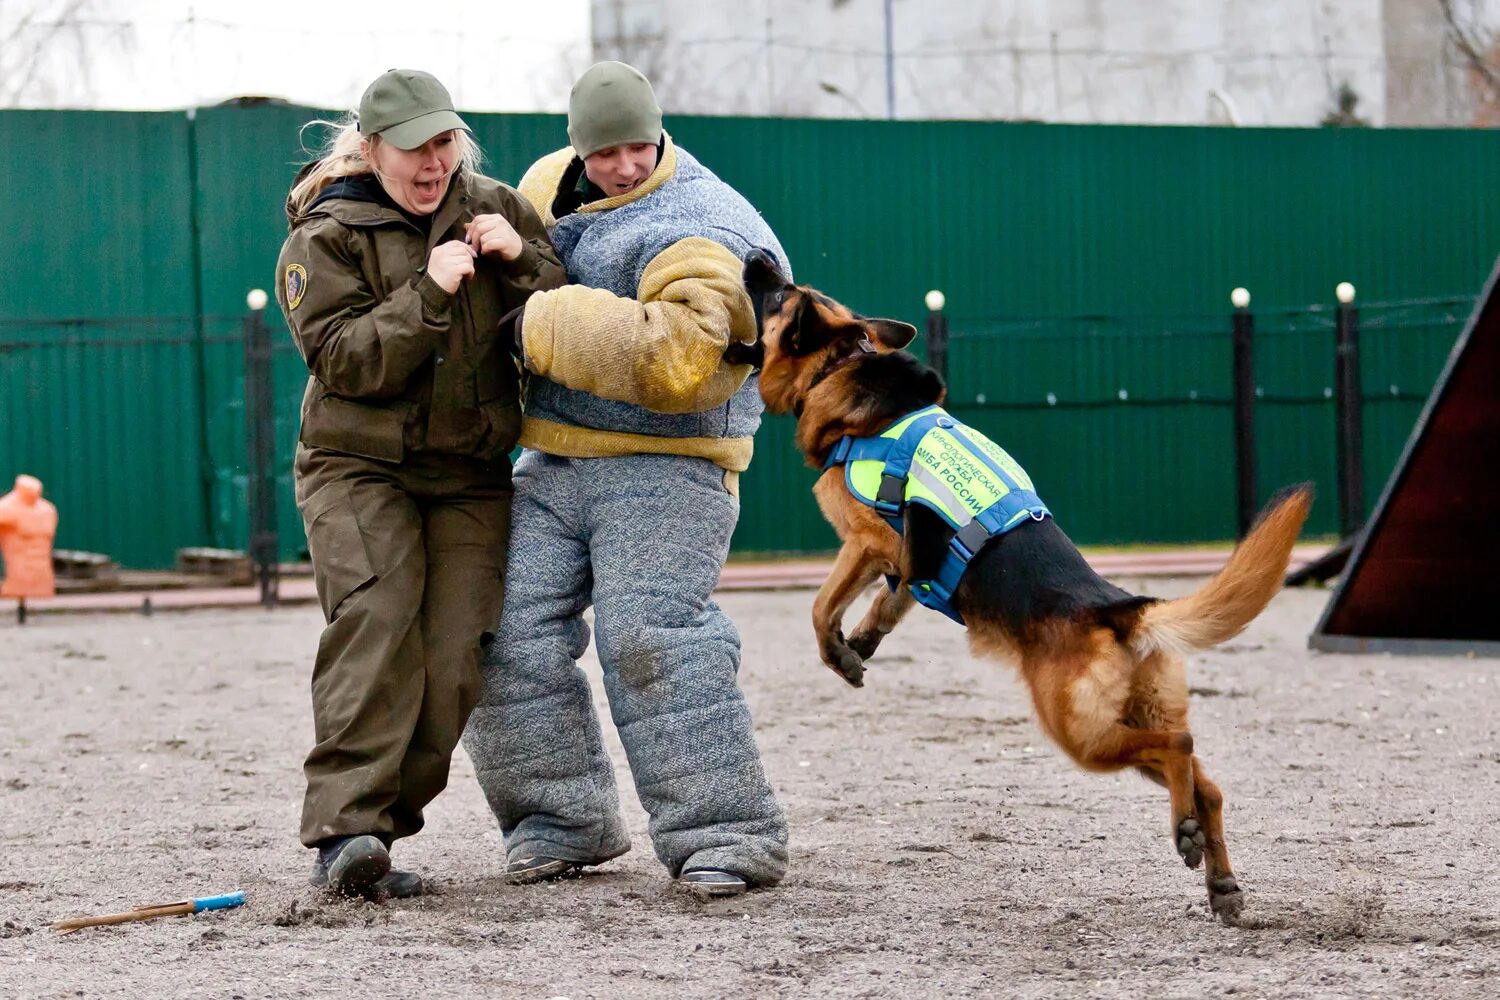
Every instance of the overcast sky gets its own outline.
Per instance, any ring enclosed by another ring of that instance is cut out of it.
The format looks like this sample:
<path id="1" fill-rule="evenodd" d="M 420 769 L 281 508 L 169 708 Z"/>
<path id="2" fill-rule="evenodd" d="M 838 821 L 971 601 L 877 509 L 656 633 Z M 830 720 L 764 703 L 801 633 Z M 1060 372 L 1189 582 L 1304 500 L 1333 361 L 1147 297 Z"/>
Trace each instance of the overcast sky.
<path id="1" fill-rule="evenodd" d="M 211 104 L 233 96 L 262 95 L 333 109 L 352 108 L 367 83 L 386 69 L 399 66 L 431 71 L 449 87 L 459 108 L 478 111 L 565 110 L 569 83 L 590 61 L 589 0 L 363 0 L 334 3 L 311 0 L 0 0 L 0 106 L 155 109 Z"/>

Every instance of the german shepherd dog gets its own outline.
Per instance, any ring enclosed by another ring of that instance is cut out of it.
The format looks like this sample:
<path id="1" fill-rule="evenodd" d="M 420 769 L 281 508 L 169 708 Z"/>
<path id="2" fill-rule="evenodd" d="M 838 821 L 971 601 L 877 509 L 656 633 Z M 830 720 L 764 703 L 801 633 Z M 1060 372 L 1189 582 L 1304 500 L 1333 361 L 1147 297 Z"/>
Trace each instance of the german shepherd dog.
<path id="1" fill-rule="evenodd" d="M 1029 687 L 1041 727 L 1081 768 L 1102 773 L 1133 767 L 1169 790 L 1172 842 L 1190 869 L 1204 863 L 1210 907 L 1226 924 L 1234 922 L 1244 903 L 1225 845 L 1221 792 L 1204 771 L 1189 731 L 1184 654 L 1216 646 L 1239 633 L 1275 596 L 1312 498 L 1309 486 L 1299 486 L 1274 499 L 1219 573 L 1189 597 L 1165 601 L 1133 595 L 1098 577 L 1053 519 L 1032 520 L 990 539 L 968 566 L 953 597 L 976 653 L 1015 662 Z M 862 317 L 811 288 L 789 284 L 767 256 L 756 253 L 747 260 L 743 274 L 759 323 L 759 340 L 732 353 L 761 365 L 760 390 L 769 411 L 797 415 L 796 442 L 811 466 L 819 469 L 842 436 L 876 436 L 907 414 L 942 401 L 946 391 L 939 376 L 903 350 L 917 333 L 909 323 Z M 921 505 L 905 505 L 900 534 L 881 515 L 849 494 L 841 467 L 824 472 L 813 489 L 820 508 L 843 542 L 834 567 L 816 597 L 811 615 L 822 660 L 852 686 L 863 686 L 864 663 L 914 603 L 909 587 L 882 588 L 865 617 L 847 639 L 841 629 L 842 616 L 855 597 L 883 574 L 905 581 L 934 578 L 954 532 L 945 521 Z"/>

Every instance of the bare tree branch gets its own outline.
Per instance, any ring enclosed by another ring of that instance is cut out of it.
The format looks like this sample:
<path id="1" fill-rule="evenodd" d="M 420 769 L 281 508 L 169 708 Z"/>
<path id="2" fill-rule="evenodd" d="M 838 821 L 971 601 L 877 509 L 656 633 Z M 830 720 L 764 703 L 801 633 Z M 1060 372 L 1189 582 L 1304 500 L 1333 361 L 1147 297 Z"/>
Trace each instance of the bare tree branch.
<path id="1" fill-rule="evenodd" d="M 0 107 L 15 106 L 38 89 L 37 97 L 47 98 L 58 89 L 55 84 L 49 88 L 38 85 L 49 61 L 57 58 L 60 50 L 71 56 L 69 69 L 75 79 L 83 80 L 83 90 L 88 92 L 92 30 L 110 25 L 102 16 L 99 0 L 0 0 L 0 26 L 11 25 L 0 37 Z"/>
<path id="2" fill-rule="evenodd" d="M 1469 64 L 1471 69 L 1486 83 L 1494 97 L 1500 98 L 1500 71 L 1492 62 L 1493 56 L 1486 57 L 1482 49 L 1489 47 L 1475 38 L 1474 34 L 1460 23 L 1452 0 L 1439 0 L 1439 5 L 1453 43 Z"/>

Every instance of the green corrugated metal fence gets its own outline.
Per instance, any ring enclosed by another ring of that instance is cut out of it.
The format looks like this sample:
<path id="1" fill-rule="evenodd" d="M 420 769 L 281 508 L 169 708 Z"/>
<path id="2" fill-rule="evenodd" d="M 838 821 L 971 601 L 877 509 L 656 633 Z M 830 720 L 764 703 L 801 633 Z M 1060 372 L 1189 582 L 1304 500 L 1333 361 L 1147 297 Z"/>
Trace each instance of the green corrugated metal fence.
<path id="1" fill-rule="evenodd" d="M 183 114 L 0 111 L 0 454 L 0 491 L 19 471 L 38 475 L 62 514 L 59 545 L 108 552 L 130 565 L 154 566 L 170 561 L 175 547 L 203 542 L 208 519 L 197 413 L 201 410 L 195 348 L 199 309 L 190 254 L 192 220 L 188 120 Z"/>
<path id="2" fill-rule="evenodd" d="M 954 408 L 1018 455 L 1073 536 L 1083 542 L 1186 541 L 1229 537 L 1234 523 L 1227 290 L 1249 286 L 1257 312 L 1258 454 L 1262 495 L 1287 481 L 1313 477 L 1324 489 L 1313 527 L 1333 530 L 1331 317 L 1306 305 L 1328 301 L 1336 281 L 1355 282 L 1364 306 L 1367 498 L 1376 496 L 1473 294 L 1500 247 L 1500 192 L 1491 181 L 1500 132 L 1390 130 L 1260 130 L 674 118 L 667 123 L 678 141 L 750 197 L 783 239 L 798 276 L 865 312 L 922 322 L 922 293 L 935 286 L 946 292 L 954 335 L 949 364 Z M 246 290 L 270 287 L 285 224 L 280 205 L 303 153 L 298 126 L 321 113 L 289 107 L 224 108 L 185 113 L 0 112 L 0 230 L 9 235 L 0 255 L 0 480 L 22 470 L 41 475 L 64 517 L 59 545 L 106 551 L 130 566 L 164 565 L 180 545 L 246 543 L 241 324 Z M 744 489 L 738 552 L 804 552 L 831 548 L 785 418 L 767 418 Z M 534 158 L 561 143 L 563 120 L 547 115 L 470 115 L 494 175 L 514 182 Z M 288 475 L 304 372 L 284 333 L 277 372 L 281 526 L 288 556 L 302 548 Z"/>

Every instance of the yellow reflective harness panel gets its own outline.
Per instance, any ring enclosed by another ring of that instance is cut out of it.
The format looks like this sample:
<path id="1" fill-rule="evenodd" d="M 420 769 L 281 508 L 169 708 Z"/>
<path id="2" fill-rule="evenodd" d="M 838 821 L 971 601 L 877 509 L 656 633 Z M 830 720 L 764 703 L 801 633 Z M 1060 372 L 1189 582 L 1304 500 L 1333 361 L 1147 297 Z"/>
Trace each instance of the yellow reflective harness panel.
<path id="1" fill-rule="evenodd" d="M 951 597 L 969 563 L 987 541 L 1028 520 L 1041 520 L 1051 515 L 1024 470 L 1008 453 L 984 436 L 958 421 L 937 405 L 907 415 L 876 437 L 841 438 L 823 467 L 844 464 L 846 486 L 855 498 L 879 511 L 900 533 L 903 507 L 915 503 L 931 509 L 956 531 L 936 578 L 910 581 L 914 597 L 921 603 L 962 623 L 962 617 L 951 605 Z"/>

